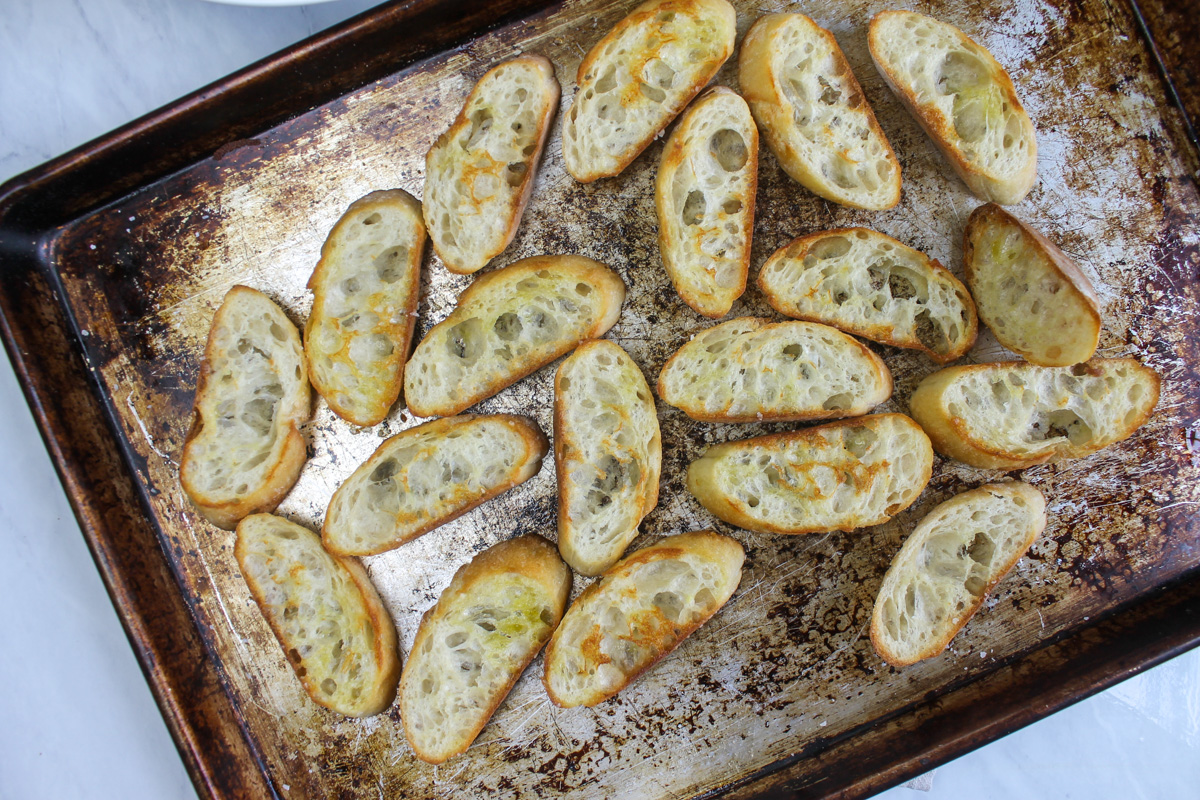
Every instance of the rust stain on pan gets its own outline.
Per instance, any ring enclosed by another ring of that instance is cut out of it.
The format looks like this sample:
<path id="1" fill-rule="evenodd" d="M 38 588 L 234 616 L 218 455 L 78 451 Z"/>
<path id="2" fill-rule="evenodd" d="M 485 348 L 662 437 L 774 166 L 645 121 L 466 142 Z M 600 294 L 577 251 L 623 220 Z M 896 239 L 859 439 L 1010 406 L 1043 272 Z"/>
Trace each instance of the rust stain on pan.
<path id="1" fill-rule="evenodd" d="M 200 521 L 179 489 L 175 473 L 199 358 L 212 315 L 229 285 L 243 282 L 268 292 L 299 324 L 310 310 L 306 283 L 328 229 L 351 201 L 377 188 L 401 187 L 420 197 L 425 150 L 450 122 L 473 80 L 494 63 L 526 50 L 551 57 L 569 103 L 581 56 L 633 3 L 577 2 L 501 30 L 214 153 L 211 158 L 64 228 L 53 250 L 89 362 L 106 386 L 188 600 L 276 786 L 287 796 L 480 796 L 681 797 L 721 788 L 934 697 L 1200 566 L 1193 511 L 1200 499 L 1196 434 L 1200 413 L 1197 192 L 1156 74 L 1123 4 L 996 1 L 921 3 L 919 9 L 958 24 L 1007 65 L 1038 130 L 1040 183 L 1017 211 L 1078 259 L 1106 300 L 1102 355 L 1134 355 L 1163 374 L 1164 390 L 1157 415 L 1136 437 L 1086 460 L 1025 470 L 1019 475 L 1048 494 L 1050 518 L 1045 534 L 943 656 L 899 671 L 877 659 L 865 634 L 874 594 L 901 540 L 934 504 L 999 475 L 940 459 L 922 499 L 890 523 L 854 533 L 788 538 L 743 532 L 712 519 L 682 486 L 685 467 L 711 443 L 790 428 L 786 425 L 704 425 L 660 403 L 664 458 L 661 498 L 634 547 L 668 533 L 710 526 L 739 538 L 748 552 L 743 584 L 723 612 L 621 696 L 594 709 L 557 709 L 545 698 L 536 661 L 468 753 L 436 769 L 416 761 L 407 747 L 397 709 L 367 720 L 342 719 L 309 703 L 246 590 L 232 556 L 232 537 Z M 708 322 L 678 300 L 658 260 L 652 184 L 662 144 L 656 142 L 619 178 L 582 186 L 566 176 L 555 130 L 521 230 L 496 266 L 539 253 L 581 253 L 619 270 L 630 290 L 622 318 L 611 333 L 653 380 L 667 357 Z M 801 9 L 835 33 L 903 164 L 904 196 L 895 210 L 866 213 L 824 203 L 789 180 L 766 150 L 761 159 L 752 273 L 775 249 L 795 236 L 830 227 L 869 225 L 924 251 L 961 275 L 961 229 L 977 203 L 882 84 L 867 55 L 864 26 L 879 3 L 814 2 Z M 408 649 L 420 618 L 460 566 L 483 547 L 528 531 L 554 536 L 555 485 L 550 460 L 532 481 L 398 550 L 365 559 Z M 311 459 L 280 513 L 317 528 L 333 490 L 388 436 L 418 422 L 400 406 L 375 429 L 355 429 L 320 405 L 308 430 Z M 549 433 L 552 369 L 544 369 L 480 405 L 478 410 L 531 413 Z M 443 318 L 470 279 L 450 274 L 430 255 L 423 280 L 418 335 Z M 913 387 L 936 366 L 919 354 L 877 346 L 896 378 L 896 394 L 880 411 L 905 411 Z M 740 34 L 763 12 L 800 9 L 795 4 L 737 2 Z M 731 313 L 774 316 L 752 285 Z M 1009 357 L 986 335 L 967 358 Z M 716 82 L 737 87 L 732 59 Z"/>

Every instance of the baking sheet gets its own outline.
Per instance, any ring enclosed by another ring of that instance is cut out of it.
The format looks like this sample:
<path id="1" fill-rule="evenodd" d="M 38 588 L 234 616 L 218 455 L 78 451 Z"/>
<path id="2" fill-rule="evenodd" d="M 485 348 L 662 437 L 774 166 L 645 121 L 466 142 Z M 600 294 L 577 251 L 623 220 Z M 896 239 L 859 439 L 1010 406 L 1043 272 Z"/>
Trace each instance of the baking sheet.
<path id="1" fill-rule="evenodd" d="M 1038 130 L 1040 184 L 1016 210 L 1078 259 L 1107 302 L 1101 355 L 1134 355 L 1164 375 L 1164 392 L 1156 418 L 1133 439 L 1090 459 L 1021 473 L 1048 496 L 1051 521 L 1043 537 L 944 656 L 902 671 L 876 658 L 864 636 L 873 595 L 906 531 L 940 500 L 999 475 L 938 459 L 934 479 L 919 502 L 888 525 L 850 534 L 785 538 L 739 532 L 713 520 L 682 488 L 683 470 L 709 443 L 790 427 L 703 425 L 660 403 L 664 453 L 662 497 L 635 547 L 666 534 L 705 526 L 729 532 L 748 548 L 742 587 L 721 614 L 619 698 L 594 709 L 556 710 L 544 696 L 537 660 L 467 754 L 437 769 L 416 761 L 406 745 L 397 711 L 368 720 L 344 720 L 309 703 L 236 572 L 231 535 L 206 525 L 188 506 L 175 478 L 194 378 L 211 317 L 228 287 L 240 282 L 266 290 L 300 323 L 311 301 L 304 287 L 327 230 L 352 200 L 374 189 L 399 186 L 420 197 L 424 151 L 453 118 L 471 84 L 493 63 L 529 50 L 555 62 L 567 108 L 579 59 L 632 4 L 568 3 L 551 15 L 501 30 L 220 151 L 210 159 L 64 228 L 51 247 L 90 364 L 121 424 L 173 565 L 264 765 L 280 795 L 517 796 L 555 791 L 596 798 L 689 796 L 726 786 L 799 752 L 860 730 L 940 691 L 990 673 L 1007 661 L 1194 570 L 1200 557 L 1190 515 L 1198 492 L 1187 437 L 1197 418 L 1194 329 L 1196 260 L 1196 190 L 1152 65 L 1124 6 L 1099 3 L 1059 6 L 1020 0 L 982 13 L 974 3 L 922 4 L 916 8 L 956 23 L 1006 64 Z M 667 356 L 707 322 L 678 301 L 658 262 L 651 191 L 659 143 L 618 178 L 583 187 L 564 174 L 557 123 L 520 233 L 495 266 L 543 252 L 578 252 L 619 270 L 630 289 L 622 319 L 610 333 L 654 379 Z M 752 271 L 789 238 L 825 228 L 866 224 L 923 250 L 959 272 L 961 228 L 975 201 L 880 82 L 865 49 L 865 24 L 879 3 L 739 3 L 739 36 L 767 10 L 802 10 L 836 33 L 904 168 L 905 198 L 890 212 L 861 212 L 826 204 L 791 182 L 764 148 Z M 458 567 L 485 546 L 530 530 L 553 538 L 554 476 L 548 459 L 539 477 L 440 530 L 366 563 L 397 623 L 405 653 L 421 617 Z M 316 527 L 333 490 L 386 436 L 417 422 L 399 408 L 379 427 L 360 431 L 335 418 L 322 402 L 311 426 L 311 462 L 279 512 Z M 480 405 L 481 410 L 533 413 L 548 434 L 551 367 Z M 451 275 L 429 257 L 418 326 L 421 333 L 445 316 L 469 279 Z M 934 365 L 915 354 L 877 347 L 896 377 L 896 395 L 881 410 L 904 410 L 913 387 Z M 751 287 L 732 313 L 774 316 Z M 968 361 L 1004 355 L 984 335 Z M 737 86 L 732 58 L 716 82 Z"/>

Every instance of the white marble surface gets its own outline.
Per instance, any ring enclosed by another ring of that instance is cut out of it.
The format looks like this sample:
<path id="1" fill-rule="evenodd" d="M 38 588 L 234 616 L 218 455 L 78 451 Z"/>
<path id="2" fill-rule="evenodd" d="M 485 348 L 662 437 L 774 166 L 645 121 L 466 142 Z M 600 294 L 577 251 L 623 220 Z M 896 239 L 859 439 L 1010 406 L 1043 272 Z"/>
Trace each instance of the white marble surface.
<path id="1" fill-rule="evenodd" d="M 0 372 L 0 540 L 5 546 L 0 568 L 0 798 L 187 798 L 195 795 L 86 548 L 6 358 Z M 0 182 L 370 6 L 370 0 L 342 0 L 304 8 L 244 8 L 187 0 L 3 0 L 0 4 Z M 1200 650 L 1192 652 L 936 770 L 929 793 L 899 787 L 879 796 L 891 800 L 930 798 L 1200 798 Z"/>

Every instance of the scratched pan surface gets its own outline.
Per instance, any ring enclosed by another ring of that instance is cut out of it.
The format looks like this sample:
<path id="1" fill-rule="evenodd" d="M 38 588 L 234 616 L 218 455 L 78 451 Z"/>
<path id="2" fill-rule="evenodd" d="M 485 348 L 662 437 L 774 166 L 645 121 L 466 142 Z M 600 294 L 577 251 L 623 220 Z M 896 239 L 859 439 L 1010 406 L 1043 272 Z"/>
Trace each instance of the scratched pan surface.
<path id="1" fill-rule="evenodd" d="M 1001 475 L 938 459 L 930 485 L 917 503 L 888 524 L 854 533 L 786 538 L 747 533 L 715 521 L 683 488 L 684 469 L 711 443 L 789 427 L 705 425 L 659 403 L 664 447 L 663 490 L 635 548 L 665 534 L 712 526 L 737 538 L 748 550 L 742 586 L 718 616 L 621 696 L 594 709 L 557 710 L 545 697 L 536 660 L 468 753 L 436 769 L 413 759 L 396 708 L 366 721 L 340 718 L 308 701 L 250 597 L 233 559 L 233 535 L 206 524 L 189 506 L 177 483 L 177 460 L 188 425 L 191 394 L 209 323 L 226 290 L 238 282 L 266 291 L 300 324 L 312 302 L 305 286 L 327 231 L 352 200 L 378 188 L 401 187 L 421 197 L 425 151 L 454 116 L 470 86 L 492 64 L 526 50 L 548 56 L 556 66 L 567 108 L 582 55 L 635 3 L 571 2 L 375 83 L 260 134 L 64 227 L 50 250 L 88 360 L 120 427 L 169 559 L 273 789 L 286 797 L 356 796 L 455 797 L 481 796 L 686 797 L 722 789 L 889 718 L 951 687 L 962 686 L 1130 602 L 1196 574 L 1200 553 L 1193 511 L 1200 497 L 1189 439 L 1200 417 L 1196 359 L 1198 234 L 1195 160 L 1128 8 L 1123 2 L 995 2 L 984 14 L 976 3 L 948 1 L 916 8 L 961 26 L 1008 67 L 1037 129 L 1040 182 L 1016 211 L 1075 256 L 1106 302 L 1100 356 L 1132 355 L 1164 376 L 1157 415 L 1135 437 L 1092 458 L 1018 473 L 1048 496 L 1047 531 L 944 655 L 900 671 L 885 665 L 865 637 L 874 594 L 902 539 L 936 503 Z M 621 319 L 607 336 L 627 349 L 652 381 L 670 353 L 709 323 L 676 297 L 657 258 L 652 186 L 661 144 L 656 142 L 620 177 L 583 187 L 564 173 L 557 122 L 521 230 L 494 267 L 534 253 L 581 253 L 618 269 L 630 290 Z M 890 212 L 862 212 L 824 203 L 788 179 L 763 149 L 751 279 L 769 254 L 794 236 L 836 226 L 869 225 L 923 250 L 961 274 L 961 231 L 977 204 L 878 78 L 866 51 L 865 24 L 885 3 L 737 3 L 739 38 L 762 12 L 800 9 L 835 32 L 903 166 L 904 197 Z M 550 458 L 529 483 L 396 551 L 364 559 L 409 651 L 419 619 L 461 565 L 482 548 L 528 531 L 554 538 L 555 479 Z M 322 401 L 308 430 L 311 460 L 278 513 L 317 528 L 332 492 L 384 438 L 418 422 L 399 407 L 375 429 L 357 429 L 336 418 Z M 480 405 L 478 410 L 528 413 L 549 433 L 552 368 L 546 368 Z M 432 254 L 425 264 L 418 333 L 445 317 L 469 279 L 450 275 Z M 880 411 L 905 411 L 911 391 L 934 364 L 904 351 L 875 347 L 895 374 L 896 394 Z M 775 316 L 752 286 L 731 313 Z M 985 333 L 967 361 L 1011 358 Z M 715 82 L 737 87 L 733 58 Z"/>

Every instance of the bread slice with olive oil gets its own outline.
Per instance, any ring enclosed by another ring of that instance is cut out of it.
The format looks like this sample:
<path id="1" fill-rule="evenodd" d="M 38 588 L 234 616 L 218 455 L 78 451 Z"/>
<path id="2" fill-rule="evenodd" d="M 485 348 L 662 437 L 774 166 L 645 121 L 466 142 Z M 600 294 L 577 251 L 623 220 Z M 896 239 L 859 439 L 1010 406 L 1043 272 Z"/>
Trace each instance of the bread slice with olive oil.
<path id="1" fill-rule="evenodd" d="M 333 494 L 321 533 L 327 550 L 340 555 L 371 555 L 392 549 L 454 519 L 537 474 L 549 446 L 546 438 L 533 420 L 515 415 L 463 415 L 430 421 L 389 438 Z"/>
<path id="2" fill-rule="evenodd" d="M 400 661 L 395 626 L 364 569 L 356 560 L 332 556 L 323 549 L 319 537 L 306 528 L 271 514 L 252 514 L 237 525 L 235 556 L 253 597 L 284 650 L 288 660 L 307 693 L 318 704 L 348 716 L 361 717 L 380 713 L 393 703 L 400 674 Z"/>
<path id="3" fill-rule="evenodd" d="M 619 276 L 605 265 L 580 255 L 534 256 L 479 277 L 460 296 L 456 307 L 447 318 L 433 327 L 417 346 L 405 370 L 405 397 L 409 410 L 418 416 L 448 416 L 459 413 L 556 359 L 587 339 L 600 337 L 618 320 L 626 289 Z"/>
<path id="4" fill-rule="evenodd" d="M 400 706 L 406 737 L 419 759 L 436 765 L 468 749 L 529 664 L 546 643 L 563 616 L 571 586 L 571 573 L 550 542 L 534 534 L 502 542 L 482 551 L 457 571 L 437 602 L 422 618 L 400 682 Z"/>

